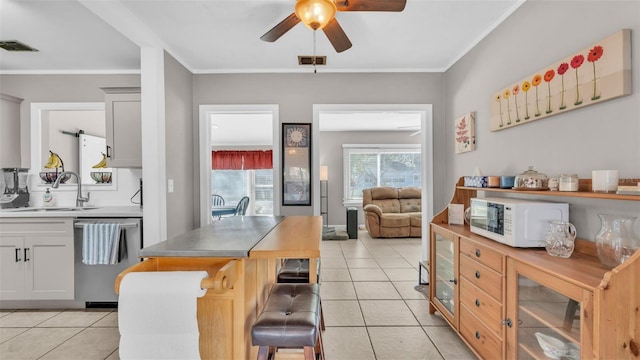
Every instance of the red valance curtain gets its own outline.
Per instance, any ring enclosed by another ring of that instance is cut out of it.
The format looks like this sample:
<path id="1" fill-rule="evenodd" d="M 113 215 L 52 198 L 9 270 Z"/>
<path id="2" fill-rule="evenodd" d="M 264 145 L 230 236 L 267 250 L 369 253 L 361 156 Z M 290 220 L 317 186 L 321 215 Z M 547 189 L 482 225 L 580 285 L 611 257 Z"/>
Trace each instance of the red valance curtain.
<path id="1" fill-rule="evenodd" d="M 266 151 L 247 151 L 243 152 L 244 165 L 244 169 L 246 170 L 273 169 L 272 153 L 271 149 Z"/>
<path id="2" fill-rule="evenodd" d="M 212 151 L 212 170 L 242 170 L 273 169 L 272 150 L 262 151 L 256 150 L 258 151 Z"/>

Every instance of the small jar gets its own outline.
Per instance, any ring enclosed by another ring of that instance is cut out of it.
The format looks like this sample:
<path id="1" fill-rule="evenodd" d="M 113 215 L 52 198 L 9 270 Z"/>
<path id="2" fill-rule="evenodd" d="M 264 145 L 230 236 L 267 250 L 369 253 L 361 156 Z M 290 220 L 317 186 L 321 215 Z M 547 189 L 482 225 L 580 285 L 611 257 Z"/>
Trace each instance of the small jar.
<path id="1" fill-rule="evenodd" d="M 487 183 L 488 183 L 487 187 L 494 188 L 499 188 L 500 186 L 500 176 L 488 176 Z"/>
<path id="2" fill-rule="evenodd" d="M 559 190 L 562 191 L 578 191 L 578 187 L 579 183 L 577 174 L 561 174 L 559 181 Z"/>

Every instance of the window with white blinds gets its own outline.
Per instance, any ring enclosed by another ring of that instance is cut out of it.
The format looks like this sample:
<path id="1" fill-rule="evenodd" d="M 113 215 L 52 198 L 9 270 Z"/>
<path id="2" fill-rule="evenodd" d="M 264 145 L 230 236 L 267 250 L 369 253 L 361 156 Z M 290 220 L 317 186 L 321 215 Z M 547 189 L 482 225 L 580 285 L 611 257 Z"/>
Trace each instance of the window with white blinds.
<path id="1" fill-rule="evenodd" d="M 362 204 L 362 190 L 373 187 L 382 186 L 402 187 L 411 186 L 421 187 L 422 181 L 421 159 L 420 144 L 393 145 L 353 145 L 343 144 L 344 162 L 344 205 Z"/>

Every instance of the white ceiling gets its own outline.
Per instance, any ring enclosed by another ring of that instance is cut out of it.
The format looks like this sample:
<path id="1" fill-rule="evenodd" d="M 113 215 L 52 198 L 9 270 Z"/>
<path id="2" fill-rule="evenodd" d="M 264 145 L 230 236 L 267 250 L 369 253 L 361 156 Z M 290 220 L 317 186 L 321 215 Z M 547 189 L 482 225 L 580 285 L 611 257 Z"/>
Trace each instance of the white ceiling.
<path id="1" fill-rule="evenodd" d="M 78 0 L 0 0 L 0 40 L 18 40 L 36 48 L 39 52 L 8 52 L 0 49 L 0 71 L 7 74 L 18 73 L 136 73 L 140 71 L 140 47 L 162 47 L 194 73 L 309 72 L 311 68 L 297 65 L 297 55 L 313 55 L 313 32 L 300 23 L 274 43 L 263 42 L 258 38 L 293 11 L 294 0 Z M 336 17 L 353 44 L 352 49 L 337 54 L 321 31 L 316 34 L 316 55 L 327 55 L 327 65 L 318 68 L 318 72 L 441 72 L 446 70 L 524 2 L 524 0 L 408 0 L 404 12 L 338 12 Z"/>
<path id="2" fill-rule="evenodd" d="M 261 112 L 243 112 L 227 113 L 222 112 L 220 113 L 211 114 L 210 118 L 211 132 L 211 145 L 217 149 L 232 147 L 238 150 L 238 144 L 252 148 L 271 148 L 273 144 L 273 118 L 271 113 Z"/>

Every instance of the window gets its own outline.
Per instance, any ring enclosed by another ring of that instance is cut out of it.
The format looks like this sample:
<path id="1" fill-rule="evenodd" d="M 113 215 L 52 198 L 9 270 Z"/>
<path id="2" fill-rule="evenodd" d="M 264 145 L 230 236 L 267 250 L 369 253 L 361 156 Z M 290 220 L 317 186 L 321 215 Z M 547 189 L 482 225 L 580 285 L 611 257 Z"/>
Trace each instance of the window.
<path id="1" fill-rule="evenodd" d="M 361 204 L 363 189 L 379 186 L 403 187 L 412 186 L 421 187 L 422 178 L 420 144 L 402 145 L 352 145 L 344 144 L 343 148 L 344 160 L 344 180 L 345 188 L 344 199 L 345 205 Z"/>
<path id="2" fill-rule="evenodd" d="M 213 170 L 211 174 L 212 184 L 211 183 L 212 194 L 217 194 L 222 196 L 225 200 L 225 204 L 230 205 L 237 204 L 243 196 L 248 196 L 250 199 L 249 207 L 247 211 L 247 215 L 273 215 L 273 181 L 272 169 L 264 170 Z"/>

